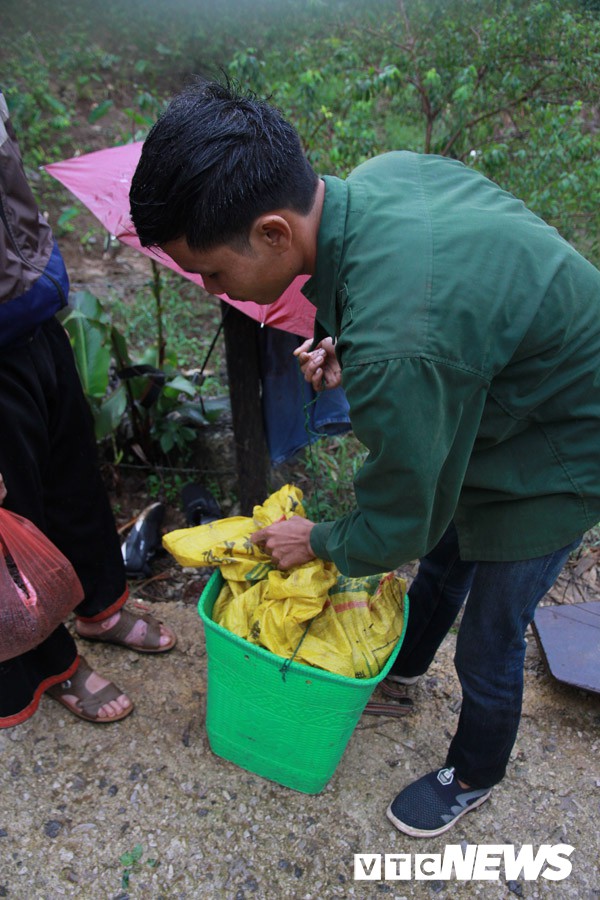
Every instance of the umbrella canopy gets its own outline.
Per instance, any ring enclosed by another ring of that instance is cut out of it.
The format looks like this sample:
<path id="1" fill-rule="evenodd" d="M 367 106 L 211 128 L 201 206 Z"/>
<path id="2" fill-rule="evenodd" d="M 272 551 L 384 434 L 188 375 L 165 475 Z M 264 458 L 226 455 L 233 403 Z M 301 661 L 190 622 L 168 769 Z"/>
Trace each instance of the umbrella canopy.
<path id="1" fill-rule="evenodd" d="M 45 169 L 79 199 L 99 220 L 108 231 L 123 243 L 136 249 L 203 287 L 201 276 L 184 272 L 171 258 L 152 249 L 141 247 L 129 215 L 129 194 L 130 184 L 141 153 L 142 141 L 95 152 L 47 165 Z M 289 332 L 307 337 L 312 337 L 315 309 L 301 293 L 301 288 L 308 278 L 304 276 L 296 279 L 273 305 L 263 306 L 254 303 L 233 301 L 224 293 L 221 298 L 258 322 Z"/>

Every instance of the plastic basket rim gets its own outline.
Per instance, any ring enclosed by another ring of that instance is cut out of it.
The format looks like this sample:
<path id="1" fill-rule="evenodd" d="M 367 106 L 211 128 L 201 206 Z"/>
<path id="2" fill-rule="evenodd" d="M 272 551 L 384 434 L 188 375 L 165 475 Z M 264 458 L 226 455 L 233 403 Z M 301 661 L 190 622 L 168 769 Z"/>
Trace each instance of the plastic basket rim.
<path id="1" fill-rule="evenodd" d="M 282 665 L 287 661 L 286 674 L 298 674 L 306 676 L 307 670 L 311 672 L 311 677 L 326 681 L 349 686 L 359 690 L 371 685 L 375 687 L 387 674 L 393 664 L 405 637 L 409 612 L 409 605 L 408 592 L 405 593 L 403 600 L 403 628 L 398 640 L 385 665 L 377 675 L 370 678 L 354 678 L 318 668 L 309 664 L 298 663 L 277 655 L 265 648 L 247 641 L 224 628 L 209 617 L 204 609 L 205 599 L 208 593 L 216 587 L 216 583 L 225 581 L 219 569 L 216 569 L 205 586 L 198 601 L 197 610 L 204 626 L 220 635 L 242 650 L 270 663 L 277 661 Z"/>

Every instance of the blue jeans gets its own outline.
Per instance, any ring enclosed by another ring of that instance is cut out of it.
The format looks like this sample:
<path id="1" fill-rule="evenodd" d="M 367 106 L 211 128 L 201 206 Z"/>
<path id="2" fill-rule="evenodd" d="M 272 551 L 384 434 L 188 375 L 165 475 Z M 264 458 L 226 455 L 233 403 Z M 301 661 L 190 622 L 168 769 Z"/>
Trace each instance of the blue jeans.
<path id="1" fill-rule="evenodd" d="M 457 639 L 455 665 L 461 683 L 463 696 L 459 723 L 447 755 L 446 765 L 455 767 L 459 779 L 474 787 L 489 787 L 502 780 L 516 737 L 521 713 L 525 648 L 525 631 L 533 618 L 537 604 L 553 585 L 569 555 L 580 544 L 580 538 L 564 548 L 534 559 L 509 562 L 466 562 L 461 560 L 455 528 L 451 525 L 437 546 L 421 560 L 418 572 L 410 588 L 410 613 L 405 641 L 391 672 L 407 676 L 424 674 L 468 595 Z"/>

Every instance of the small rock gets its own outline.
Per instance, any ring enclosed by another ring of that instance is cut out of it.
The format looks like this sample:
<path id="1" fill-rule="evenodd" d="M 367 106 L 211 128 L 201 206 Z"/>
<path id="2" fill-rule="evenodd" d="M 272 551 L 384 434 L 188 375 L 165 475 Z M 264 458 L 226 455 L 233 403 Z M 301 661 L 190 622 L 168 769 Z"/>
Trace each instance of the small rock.
<path id="1" fill-rule="evenodd" d="M 507 886 L 509 891 L 519 897 L 523 897 L 523 889 L 521 884 L 516 881 L 512 880 L 507 882 Z"/>
<path id="2" fill-rule="evenodd" d="M 46 822 L 44 826 L 44 831 L 45 835 L 51 838 L 56 838 L 58 835 L 62 827 L 62 823 L 55 820 L 51 820 Z"/>
<path id="3" fill-rule="evenodd" d="M 114 796 L 117 794 L 118 790 L 118 786 L 113 784 L 109 787 L 107 792 L 109 796 Z"/>
<path id="4" fill-rule="evenodd" d="M 65 868 L 62 872 L 63 877 L 68 881 L 75 884 L 79 883 L 79 877 L 75 870 L 71 868 Z"/>
<path id="5" fill-rule="evenodd" d="M 4 837 L 8 836 L 8 833 L 6 829 L 2 828 L 0 828 L 0 837 Z"/>

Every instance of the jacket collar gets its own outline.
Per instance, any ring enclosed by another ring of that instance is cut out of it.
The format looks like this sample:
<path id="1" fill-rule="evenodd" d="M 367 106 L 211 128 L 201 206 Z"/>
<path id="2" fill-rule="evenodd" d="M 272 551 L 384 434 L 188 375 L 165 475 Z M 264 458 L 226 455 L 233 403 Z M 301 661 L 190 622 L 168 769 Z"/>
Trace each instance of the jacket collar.
<path id="1" fill-rule="evenodd" d="M 302 292 L 317 309 L 315 327 L 315 341 L 325 336 L 336 337 L 339 325 L 336 313 L 336 303 L 341 254 L 343 248 L 347 206 L 348 202 L 348 187 L 345 181 L 333 176 L 324 176 L 325 188 L 325 195 L 317 242 L 317 255 L 314 275 L 302 287 Z"/>

